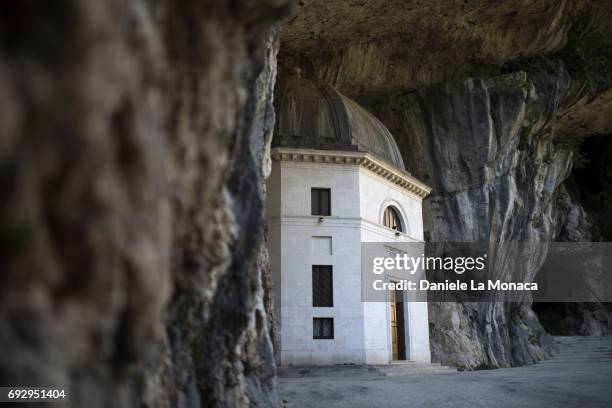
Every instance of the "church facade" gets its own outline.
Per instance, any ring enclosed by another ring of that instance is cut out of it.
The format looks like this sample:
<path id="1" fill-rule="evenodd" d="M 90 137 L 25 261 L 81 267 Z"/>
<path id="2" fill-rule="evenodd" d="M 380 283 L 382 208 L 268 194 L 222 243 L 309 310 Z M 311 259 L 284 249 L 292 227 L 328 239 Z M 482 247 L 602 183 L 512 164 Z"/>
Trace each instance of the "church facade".
<path id="1" fill-rule="evenodd" d="M 388 302 L 361 302 L 361 243 L 366 242 L 419 242 L 423 241 L 422 200 L 431 189 L 407 172 L 393 136 L 383 124 L 361 106 L 324 83 L 302 78 L 298 69 L 292 75 L 279 82 L 276 93 L 277 119 L 271 155 L 273 162 L 267 188 L 268 243 L 274 286 L 275 309 L 280 323 L 280 348 L 278 356 L 281 365 L 368 364 L 387 364 L 397 360 L 430 361 L 427 302 L 406 302 L 402 294 L 392 295 Z"/>

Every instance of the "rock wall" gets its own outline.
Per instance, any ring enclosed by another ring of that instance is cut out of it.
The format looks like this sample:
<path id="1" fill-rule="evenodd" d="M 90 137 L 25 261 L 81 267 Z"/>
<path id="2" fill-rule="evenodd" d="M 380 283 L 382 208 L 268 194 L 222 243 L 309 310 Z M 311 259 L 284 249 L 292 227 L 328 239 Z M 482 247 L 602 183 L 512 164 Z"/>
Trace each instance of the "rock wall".
<path id="1" fill-rule="evenodd" d="M 5 1 L 0 6 L 0 189 L 0 260 L 0 382 L 4 385 L 68 385 L 72 406 L 103 407 L 276 406 L 274 365 L 265 307 L 265 269 L 260 257 L 263 234 L 263 182 L 269 165 L 266 153 L 274 118 L 271 100 L 276 71 L 277 32 L 272 25 L 289 12 L 289 1 L 111 1 L 65 0 L 57 2 Z"/>
<path id="2" fill-rule="evenodd" d="M 280 69 L 299 64 L 305 73 L 325 80 L 370 108 L 393 132 L 410 172 L 433 187 L 433 194 L 423 203 L 427 239 L 433 241 L 491 241 L 497 250 L 496 263 L 520 259 L 527 277 L 535 276 L 545 262 L 547 253 L 512 254 L 504 241 L 545 241 L 579 236 L 595 227 L 581 201 L 563 199 L 575 163 L 581 161 L 578 147 L 588 136 L 612 132 L 612 80 L 609 75 L 611 2 L 569 1 L 457 2 L 438 0 L 427 3 L 371 0 L 346 2 L 313 0 L 300 2 L 297 16 L 282 27 L 279 61 Z M 554 346 L 527 300 L 514 304 L 430 304 L 430 328 L 433 359 L 469 369 L 530 364 L 554 352 Z"/>
<path id="3" fill-rule="evenodd" d="M 595 135 L 587 139 L 580 147 L 575 170 L 558 195 L 558 207 L 556 223 L 560 227 L 556 241 L 578 242 L 599 241 L 610 242 L 612 237 L 612 139 L 609 135 Z M 533 305 L 542 324 L 551 334 L 566 335 L 602 335 L 612 333 L 612 303 L 542 303 Z M 559 261 L 547 260 L 539 274 L 553 276 L 560 268 Z"/>
<path id="4" fill-rule="evenodd" d="M 596 132 L 597 120 L 582 126 L 581 133 L 566 131 L 575 125 L 557 119 L 570 117 L 585 99 L 582 79 L 572 78 L 562 60 L 548 59 L 522 70 L 499 76 L 454 81 L 388 98 L 385 103 L 376 105 L 377 112 L 397 138 L 409 170 L 434 188 L 424 204 L 426 239 L 435 242 L 489 241 L 494 243 L 495 263 L 520 262 L 526 278 L 533 279 L 546 265 L 546 253 L 541 251 L 515 254 L 503 242 L 516 241 L 593 241 L 595 223 L 590 219 L 582 204 L 568 193 L 567 181 L 579 156 L 577 139 Z M 430 305 L 430 329 L 433 359 L 470 369 L 530 364 L 544 358 L 556 348 L 540 324 L 528 300 L 520 304 L 456 304 L 442 303 Z M 597 334 L 607 331 L 598 327 L 608 325 L 607 311 L 601 305 L 565 305 L 567 321 L 582 327 L 569 333 Z M 608 97 L 604 95 L 593 99 L 587 105 Z"/>
<path id="5" fill-rule="evenodd" d="M 470 77 L 489 76 L 506 62 L 559 52 L 577 38 L 592 44 L 608 44 L 612 31 L 612 0 L 517 0 L 492 2 L 485 0 L 456 1 L 450 0 L 418 0 L 407 3 L 402 0 L 300 0 L 296 15 L 282 26 L 280 59 L 283 66 L 300 65 L 306 75 L 315 75 L 353 97 L 375 93 L 401 92 L 448 81 Z"/>
<path id="6" fill-rule="evenodd" d="M 486 79 L 470 79 L 443 84 L 426 90 L 393 97 L 380 110 L 399 142 L 411 172 L 434 188 L 424 203 L 426 239 L 435 242 L 494 242 L 495 264 L 520 261 L 526 278 L 535 277 L 547 254 L 540 251 L 512 255 L 503 241 L 546 241 L 556 237 L 555 215 L 557 190 L 570 173 L 573 152 L 555 143 L 552 127 L 562 96 L 568 91 L 570 79 L 560 65 L 556 73 L 530 76 L 524 71 Z M 462 304 L 440 303 L 430 305 L 430 330 L 434 358 L 444 363 L 470 368 L 527 364 L 544 358 L 554 348 L 528 304 Z"/>
<path id="7" fill-rule="evenodd" d="M 276 72 L 277 33 L 272 26 L 291 11 L 290 0 L 190 1 L 110 1 L 64 0 L 52 3 L 10 0 L 0 3 L 0 223 L 0 383 L 19 385 L 69 385 L 73 406 L 178 406 L 277 406 L 271 340 L 274 336 L 263 232 L 264 179 L 270 169 L 267 152 L 273 121 L 271 98 Z M 395 131 L 412 171 L 439 189 L 427 204 L 429 239 L 513 239 L 524 236 L 546 240 L 559 232 L 555 197 L 572 166 L 575 148 L 555 145 L 555 135 L 566 133 L 560 143 L 577 134 L 609 133 L 611 92 L 604 86 L 608 78 L 595 75 L 587 92 L 560 64 L 533 72 L 516 68 L 499 77 L 503 62 L 563 50 L 572 38 L 608 49 L 610 2 L 561 1 L 505 3 L 440 1 L 407 5 L 401 1 L 318 1 L 306 1 L 283 29 L 282 64 L 304 63 L 309 73 L 321 77 L 368 104 L 386 107 L 377 113 Z M 433 353 L 442 361 L 472 368 L 530 363 L 551 351 L 550 343 L 527 304 L 513 305 L 431 305 Z M 534 274 L 542 261 L 541 254 L 530 255 L 525 270 Z M 607 72 L 596 63 L 594 73 Z"/>

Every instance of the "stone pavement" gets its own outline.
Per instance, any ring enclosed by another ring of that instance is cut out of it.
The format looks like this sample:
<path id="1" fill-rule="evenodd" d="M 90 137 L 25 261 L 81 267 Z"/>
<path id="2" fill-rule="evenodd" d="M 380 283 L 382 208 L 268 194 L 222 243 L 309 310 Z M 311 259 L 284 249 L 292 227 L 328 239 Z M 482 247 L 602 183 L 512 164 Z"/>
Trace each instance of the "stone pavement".
<path id="1" fill-rule="evenodd" d="M 550 359 L 532 366 L 467 372 L 457 372 L 444 368 L 410 366 L 401 373 L 402 369 L 391 368 L 391 375 L 380 367 L 364 366 L 347 366 L 294 368 L 282 370 L 279 385 L 283 406 L 288 408 L 329 407 L 347 408 L 396 407 L 510 407 L 514 408 L 527 407 L 599 407 L 612 408 L 612 336 L 600 337 L 556 337 L 561 346 L 560 353 Z"/>

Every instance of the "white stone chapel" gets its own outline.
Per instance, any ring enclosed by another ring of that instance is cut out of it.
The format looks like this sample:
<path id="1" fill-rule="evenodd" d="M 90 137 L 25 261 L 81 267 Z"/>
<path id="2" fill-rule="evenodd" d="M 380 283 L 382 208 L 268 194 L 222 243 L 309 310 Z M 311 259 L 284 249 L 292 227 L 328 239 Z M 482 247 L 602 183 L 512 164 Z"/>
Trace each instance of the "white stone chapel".
<path id="1" fill-rule="evenodd" d="M 396 360 L 430 361 L 427 303 L 405 302 L 398 295 L 386 302 L 361 302 L 361 242 L 423 242 L 422 200 L 431 189 L 407 172 L 395 140 L 387 128 L 374 116 L 357 103 L 326 84 L 302 77 L 298 68 L 291 75 L 280 81 L 276 91 L 277 118 L 272 151 L 272 172 L 268 180 L 267 216 L 271 265 L 275 289 L 275 307 L 280 325 L 280 349 L 278 355 L 281 365 L 372 364 L 388 364 Z"/>

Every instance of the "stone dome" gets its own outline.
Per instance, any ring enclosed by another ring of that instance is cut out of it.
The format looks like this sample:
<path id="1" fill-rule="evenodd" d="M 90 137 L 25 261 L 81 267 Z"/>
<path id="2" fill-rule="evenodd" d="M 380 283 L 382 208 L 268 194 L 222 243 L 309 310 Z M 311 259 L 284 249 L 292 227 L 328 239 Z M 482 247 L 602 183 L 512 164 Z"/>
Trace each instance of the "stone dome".
<path id="1" fill-rule="evenodd" d="M 277 116 L 273 146 L 278 147 L 310 148 L 314 149 L 360 151 L 368 152 L 405 172 L 405 167 L 396 142 L 386 126 L 373 115 L 356 102 L 342 94 L 329 85 L 313 79 L 302 78 L 299 69 L 294 69 L 292 75 L 280 81 L 276 89 L 275 101 Z"/>

